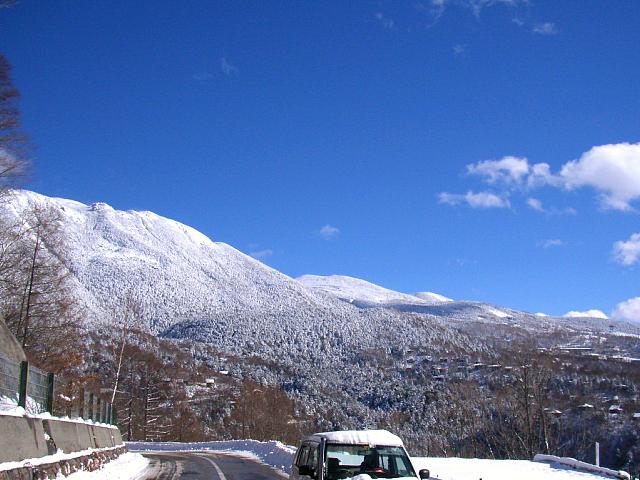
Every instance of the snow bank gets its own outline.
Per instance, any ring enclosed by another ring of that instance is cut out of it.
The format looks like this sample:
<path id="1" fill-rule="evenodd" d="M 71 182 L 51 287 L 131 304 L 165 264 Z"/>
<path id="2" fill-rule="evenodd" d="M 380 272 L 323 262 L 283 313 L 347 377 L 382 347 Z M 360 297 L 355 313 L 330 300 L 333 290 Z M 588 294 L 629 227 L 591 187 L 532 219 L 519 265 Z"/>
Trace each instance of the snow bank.
<path id="1" fill-rule="evenodd" d="M 137 478 L 148 465 L 150 461 L 140 454 L 128 452 L 122 455 L 116 459 L 111 461 L 99 470 L 91 472 L 85 471 L 80 471 L 65 477 L 58 476 L 59 479 L 72 480 L 127 480 Z"/>
<path id="2" fill-rule="evenodd" d="M 537 454 L 534 458 L 534 462 L 548 463 L 552 465 L 560 465 L 574 469 L 582 470 L 613 478 L 617 478 L 626 480 L 630 480 L 630 476 L 627 472 L 613 470 L 606 468 L 597 466 L 571 458 L 565 457 L 559 457 L 551 455 Z"/>
<path id="3" fill-rule="evenodd" d="M 442 480 L 474 480 L 479 479 L 502 480 L 539 480 L 543 479 L 556 480 L 594 480 L 602 477 L 602 472 L 599 474 L 577 471 L 568 466 L 557 463 L 550 464 L 523 460 L 498 460 L 453 458 L 417 457 L 412 459 L 416 471 L 424 468 L 429 469 L 432 477 Z M 615 477 L 618 478 L 629 478 L 628 474 L 626 477 Z"/>
<path id="4" fill-rule="evenodd" d="M 255 459 L 265 464 L 281 470 L 286 473 L 290 473 L 290 468 L 296 451 L 296 447 L 290 446 L 277 441 L 262 442 L 254 440 L 234 440 L 230 441 L 199 442 L 191 443 L 169 442 L 125 442 L 130 451 L 209 451 L 232 452 Z"/>
<path id="5" fill-rule="evenodd" d="M 26 459 L 20 461 L 6 462 L 0 463 L 0 471 L 5 471 L 30 466 L 47 465 L 45 464 L 57 463 L 66 460 L 70 460 L 81 457 L 90 455 L 95 452 L 102 452 L 119 449 L 122 445 L 114 447 L 102 448 L 97 449 L 93 448 L 71 453 L 65 453 L 61 450 L 59 450 L 54 454 L 41 457 Z"/>
<path id="6" fill-rule="evenodd" d="M 22 417 L 37 418 L 43 420 L 52 420 L 77 423 L 109 428 L 117 429 L 117 426 L 95 420 L 86 419 L 79 417 L 73 417 L 65 416 L 59 417 L 51 415 L 49 412 L 42 412 L 38 413 L 36 409 L 29 409 L 29 402 L 27 405 L 27 410 L 17 405 L 17 401 L 5 396 L 0 396 L 0 415 L 7 416 Z"/>

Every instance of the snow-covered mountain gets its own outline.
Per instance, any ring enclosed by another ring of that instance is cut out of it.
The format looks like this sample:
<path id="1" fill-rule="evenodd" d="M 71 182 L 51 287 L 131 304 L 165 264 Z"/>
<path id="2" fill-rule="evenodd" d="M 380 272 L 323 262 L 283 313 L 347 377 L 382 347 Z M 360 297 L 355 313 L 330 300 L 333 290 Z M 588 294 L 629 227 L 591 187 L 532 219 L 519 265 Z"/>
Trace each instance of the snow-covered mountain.
<path id="1" fill-rule="evenodd" d="M 470 343 L 439 319 L 426 315 L 417 323 L 411 313 L 378 309 L 361 309 L 324 292 L 312 289 L 222 242 L 215 242 L 190 227 L 150 212 L 118 211 L 103 203 L 87 205 L 74 201 L 47 197 L 33 192 L 19 191 L 2 208 L 4 217 L 27 218 L 26 212 L 35 205 L 47 209 L 51 218 L 57 218 L 63 235 L 66 265 L 73 276 L 76 295 L 86 307 L 91 322 L 108 323 L 121 316 L 130 297 L 141 304 L 140 327 L 154 334 L 207 342 L 229 354 L 256 354 L 291 362 L 292 350 L 309 351 L 312 357 L 329 352 L 340 355 L 381 344 L 398 347 L 409 344 L 462 346 Z"/>
<path id="2" fill-rule="evenodd" d="M 67 265 L 74 278 L 77 296 L 86 305 L 92 320 L 107 322 L 120 315 L 128 298 L 135 298 L 142 305 L 141 326 L 157 334 L 169 333 L 180 336 L 180 326 L 190 325 L 189 334 L 201 339 L 217 339 L 221 346 L 238 348 L 250 333 L 267 342 L 279 337 L 284 330 L 301 331 L 323 327 L 322 336 L 334 333 L 341 338 L 350 338 L 348 330 L 388 331 L 388 322 L 398 322 L 398 331 L 414 328 L 410 315 L 421 314 L 424 320 L 445 329 L 454 324 L 481 322 L 511 323 L 535 329 L 546 325 L 581 326 L 589 323 L 589 319 L 542 317 L 477 302 L 457 301 L 429 292 L 412 295 L 393 291 L 366 281 L 346 276 L 323 276 L 307 275 L 295 280 L 224 243 L 213 241 L 191 227 L 147 211 L 119 211 L 103 203 L 87 205 L 75 201 L 48 197 L 30 191 L 15 191 L 0 213 L 6 217 L 24 218 L 27 211 L 35 205 L 49 210 L 51 216 L 58 219 L 64 238 Z M 222 331 L 239 331 L 239 338 L 222 335 Z M 358 339 L 359 346 L 370 341 L 370 335 Z M 417 342 L 427 334 L 422 330 L 416 330 Z"/>
<path id="3" fill-rule="evenodd" d="M 432 292 L 416 292 L 415 296 L 423 300 L 433 303 L 446 302 L 450 302 L 454 300 L 448 297 Z"/>
<path id="4" fill-rule="evenodd" d="M 59 217 L 66 242 L 68 266 L 78 282 L 78 294 L 89 305 L 94 306 L 93 316 L 99 320 L 107 320 L 122 309 L 127 297 L 132 296 L 143 304 L 142 315 L 148 327 L 157 333 L 180 321 L 214 318 L 223 314 L 243 312 L 261 312 L 266 315 L 280 313 L 284 310 L 327 310 L 327 301 L 292 279 L 224 243 L 213 241 L 191 227 L 149 212 L 119 211 L 103 203 L 87 205 L 74 201 L 47 197 L 31 192 L 21 191 L 15 193 L 8 207 L 10 214 L 22 217 L 32 204 L 51 209 L 51 214 Z"/>
<path id="5" fill-rule="evenodd" d="M 301 283 L 312 290 L 323 292 L 337 297 L 342 300 L 361 305 L 378 306 L 401 304 L 408 304 L 429 305 L 452 300 L 440 295 L 426 292 L 413 295 L 397 292 L 366 281 L 348 276 L 336 275 L 329 276 L 305 275 L 296 279 Z"/>

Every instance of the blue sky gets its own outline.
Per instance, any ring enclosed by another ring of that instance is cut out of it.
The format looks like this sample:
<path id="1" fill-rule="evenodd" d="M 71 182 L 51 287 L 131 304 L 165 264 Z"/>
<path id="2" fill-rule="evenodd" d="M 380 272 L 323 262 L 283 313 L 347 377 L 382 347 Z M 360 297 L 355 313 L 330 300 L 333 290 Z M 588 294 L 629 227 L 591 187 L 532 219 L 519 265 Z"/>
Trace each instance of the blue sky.
<path id="1" fill-rule="evenodd" d="M 458 299 L 475 299 L 529 311 L 556 314 L 597 308 L 609 314 L 622 302 L 630 300 L 615 312 L 621 318 L 640 316 L 638 269 L 640 233 L 640 2 L 622 0 L 605 5 L 601 1 L 469 0 L 290 2 L 201 1 L 107 2 L 22 0 L 15 8 L 0 10 L 0 49 L 14 65 L 14 81 L 22 93 L 21 109 L 24 128 L 36 146 L 34 175 L 29 188 L 44 194 L 91 202 L 104 201 L 120 209 L 150 210 L 193 226 L 215 240 L 227 242 L 293 277 L 307 273 L 352 275 L 404 292 L 431 290 Z"/>

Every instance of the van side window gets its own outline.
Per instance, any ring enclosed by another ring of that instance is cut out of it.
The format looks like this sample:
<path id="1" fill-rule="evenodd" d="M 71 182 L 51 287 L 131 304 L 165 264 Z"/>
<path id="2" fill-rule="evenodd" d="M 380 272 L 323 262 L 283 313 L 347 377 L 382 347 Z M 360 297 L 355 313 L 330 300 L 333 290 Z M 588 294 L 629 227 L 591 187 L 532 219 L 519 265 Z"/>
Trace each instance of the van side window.
<path id="1" fill-rule="evenodd" d="M 309 456 L 306 464 L 310 467 L 317 469 L 318 465 L 318 447 L 315 447 L 315 449 L 312 445 L 310 448 Z"/>
<path id="2" fill-rule="evenodd" d="M 303 445 L 300 449 L 296 462 L 297 467 L 298 466 L 302 466 L 308 464 L 306 463 L 309 451 L 309 447 L 307 445 Z"/>

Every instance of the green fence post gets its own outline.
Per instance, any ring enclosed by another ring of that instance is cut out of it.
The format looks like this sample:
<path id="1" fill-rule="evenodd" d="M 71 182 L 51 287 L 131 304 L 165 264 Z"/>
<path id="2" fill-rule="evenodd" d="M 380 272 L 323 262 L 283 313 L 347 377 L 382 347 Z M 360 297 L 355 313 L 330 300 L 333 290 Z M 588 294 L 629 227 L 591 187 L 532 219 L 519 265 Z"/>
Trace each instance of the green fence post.
<path id="1" fill-rule="evenodd" d="M 113 406 L 112 407 L 111 420 L 111 424 L 113 425 L 117 425 L 118 421 L 117 407 Z"/>
<path id="2" fill-rule="evenodd" d="M 97 399 L 97 408 L 96 421 L 101 422 L 103 421 L 102 416 L 102 404 L 101 399 L 99 396 Z"/>
<path id="3" fill-rule="evenodd" d="M 26 409 L 27 393 L 28 379 L 28 375 L 29 365 L 27 361 L 22 361 L 20 365 L 19 392 L 18 393 L 19 396 L 18 401 L 18 405 L 21 407 Z"/>
<path id="4" fill-rule="evenodd" d="M 106 416 L 105 420 L 107 422 L 105 423 L 112 424 L 112 405 L 111 403 L 107 403 L 106 408 Z"/>
<path id="5" fill-rule="evenodd" d="M 93 393 L 90 392 L 89 395 L 89 401 L 88 416 L 88 420 L 93 420 L 94 415 L 94 397 Z"/>
<path id="6" fill-rule="evenodd" d="M 54 383 L 55 377 L 53 373 L 49 373 L 47 379 L 47 388 L 46 411 L 53 415 L 53 411 L 54 389 Z"/>

